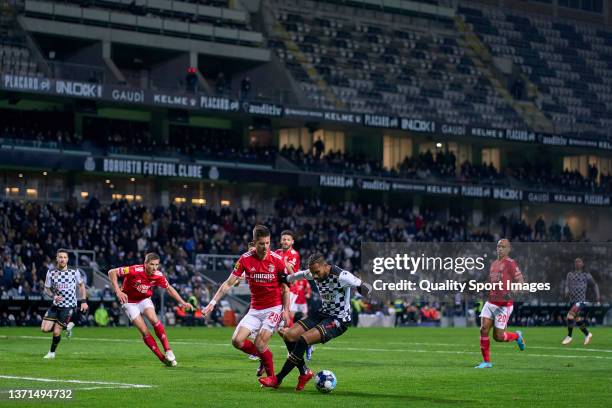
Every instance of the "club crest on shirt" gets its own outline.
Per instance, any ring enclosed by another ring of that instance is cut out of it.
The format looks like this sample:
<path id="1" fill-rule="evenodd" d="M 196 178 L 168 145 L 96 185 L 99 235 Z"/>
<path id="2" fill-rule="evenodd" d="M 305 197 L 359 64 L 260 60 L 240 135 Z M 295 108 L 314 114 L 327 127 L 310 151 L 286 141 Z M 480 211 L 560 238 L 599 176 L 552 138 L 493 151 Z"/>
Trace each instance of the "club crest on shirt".
<path id="1" fill-rule="evenodd" d="M 268 268 L 269 272 L 274 273 L 275 269 L 275 266 L 273 264 L 269 264 L 271 265 L 268 265 Z"/>

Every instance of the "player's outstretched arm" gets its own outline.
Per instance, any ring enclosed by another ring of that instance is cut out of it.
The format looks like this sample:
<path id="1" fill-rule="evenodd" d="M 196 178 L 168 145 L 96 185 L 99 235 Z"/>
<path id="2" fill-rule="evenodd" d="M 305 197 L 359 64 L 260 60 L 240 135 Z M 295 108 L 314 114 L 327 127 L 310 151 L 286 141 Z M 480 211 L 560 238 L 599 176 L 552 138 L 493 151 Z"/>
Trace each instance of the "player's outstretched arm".
<path id="1" fill-rule="evenodd" d="M 108 274 L 109 278 L 114 291 L 121 304 L 124 304 L 128 302 L 128 296 L 121 290 L 119 286 L 118 281 L 119 268 L 114 268 L 110 270 L 109 269 Z"/>
<path id="2" fill-rule="evenodd" d="M 166 289 L 169 295 L 179 303 L 180 307 L 185 308 L 190 310 L 194 310 L 194 306 L 191 304 L 187 302 L 186 303 L 177 291 L 170 284 Z"/>
<path id="3" fill-rule="evenodd" d="M 343 270 L 339 276 L 340 285 L 343 287 L 347 287 L 348 286 L 356 288 L 361 295 L 365 297 L 369 296 L 373 289 L 372 285 L 358 278 L 351 273 L 347 271 Z"/>
<path id="4" fill-rule="evenodd" d="M 313 278 L 312 273 L 307 268 L 306 270 L 302 270 L 288 275 L 286 275 L 286 283 L 290 284 L 297 281 L 301 279 L 313 280 Z"/>
<path id="5" fill-rule="evenodd" d="M 219 288 L 213 297 L 213 298 L 205 308 L 204 311 L 204 315 L 207 316 L 210 314 L 219 300 L 230 290 L 230 288 L 234 286 L 239 279 L 239 277 L 232 273 L 228 278 Z"/>

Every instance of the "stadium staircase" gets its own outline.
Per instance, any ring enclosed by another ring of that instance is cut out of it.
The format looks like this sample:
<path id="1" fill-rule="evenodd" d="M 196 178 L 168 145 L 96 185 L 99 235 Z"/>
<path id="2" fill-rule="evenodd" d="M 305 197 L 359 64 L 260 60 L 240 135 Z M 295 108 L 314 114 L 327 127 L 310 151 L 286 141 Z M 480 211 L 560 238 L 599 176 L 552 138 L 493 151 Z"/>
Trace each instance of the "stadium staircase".
<path id="1" fill-rule="evenodd" d="M 317 70 L 308 60 L 305 54 L 301 51 L 299 47 L 279 21 L 274 21 L 272 28 L 276 37 L 282 39 L 286 48 L 300 64 L 307 74 L 312 83 L 317 85 L 321 92 L 327 99 L 329 101 L 334 104 L 337 109 L 344 109 L 345 107 L 344 103 L 335 96 L 330 87 Z"/>
<path id="2" fill-rule="evenodd" d="M 535 131 L 553 133 L 555 128 L 552 123 L 536 105 L 536 104 L 530 101 L 520 101 L 515 99 L 504 84 L 506 81 L 504 74 L 497 69 L 494 65 L 492 56 L 488 48 L 470 28 L 466 23 L 461 16 L 455 16 L 455 26 L 462 36 L 462 40 L 458 41 L 463 47 L 471 58 L 476 66 L 487 78 L 491 83 L 494 88 L 504 99 L 521 117 L 529 127 Z M 520 76 L 526 85 L 528 97 L 536 98 L 538 91 L 536 85 L 531 82 L 525 75 Z"/>

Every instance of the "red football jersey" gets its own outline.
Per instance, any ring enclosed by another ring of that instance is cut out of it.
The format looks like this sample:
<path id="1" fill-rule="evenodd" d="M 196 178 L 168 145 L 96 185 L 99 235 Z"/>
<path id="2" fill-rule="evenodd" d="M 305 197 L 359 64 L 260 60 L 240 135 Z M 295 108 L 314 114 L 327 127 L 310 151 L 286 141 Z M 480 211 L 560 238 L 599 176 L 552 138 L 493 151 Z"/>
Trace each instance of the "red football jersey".
<path id="1" fill-rule="evenodd" d="M 499 290 L 493 290 L 489 292 L 489 301 L 498 306 L 511 306 L 513 303 L 509 296 L 512 291 L 508 290 L 510 283 L 516 281 L 522 274 L 517 264 L 513 259 L 507 257 L 500 260 L 496 260 L 491 264 L 489 277 L 490 283 L 502 282 L 502 288 Z"/>
<path id="2" fill-rule="evenodd" d="M 292 285 L 292 292 L 297 295 L 295 302 L 297 304 L 307 304 L 307 298 L 311 293 L 311 288 L 307 279 L 301 279 L 297 281 Z"/>
<path id="3" fill-rule="evenodd" d="M 153 292 L 153 287 L 157 286 L 165 289 L 170 285 L 161 271 L 155 271 L 152 275 L 148 275 L 143 264 L 128 266 L 119 268 L 119 276 L 123 278 L 122 291 L 127 294 L 129 303 L 137 303 L 152 296 Z"/>
<path id="4" fill-rule="evenodd" d="M 279 274 L 286 273 L 283 258 L 270 250 L 263 259 L 258 259 L 255 249 L 242 255 L 235 265 L 232 274 L 239 277 L 244 273 L 251 292 L 251 309 L 260 310 L 282 305 L 282 299 L 281 284 L 279 278 Z"/>
<path id="5" fill-rule="evenodd" d="M 300 256 L 298 252 L 294 249 L 290 249 L 286 251 L 281 248 L 274 251 L 284 259 L 285 265 L 291 265 L 293 272 L 298 272 L 300 267 Z M 292 293 L 298 295 L 296 284 L 298 282 L 295 282 L 289 286 Z"/>

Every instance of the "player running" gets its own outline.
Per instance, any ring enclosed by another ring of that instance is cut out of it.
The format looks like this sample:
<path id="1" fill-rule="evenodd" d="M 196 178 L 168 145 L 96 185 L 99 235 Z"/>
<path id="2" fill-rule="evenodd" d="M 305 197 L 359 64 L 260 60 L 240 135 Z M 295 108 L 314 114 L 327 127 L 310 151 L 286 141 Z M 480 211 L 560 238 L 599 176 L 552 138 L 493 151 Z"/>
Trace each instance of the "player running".
<path id="1" fill-rule="evenodd" d="M 156 315 L 155 308 L 151 298 L 153 294 L 153 287 L 157 286 L 166 290 L 169 295 L 177 301 L 183 309 L 193 310 L 193 305 L 184 301 L 180 295 L 168 282 L 162 272 L 158 270 L 160 265 L 160 257 L 155 253 L 149 253 L 145 255 L 144 264 L 120 267 L 109 270 L 108 274 L 113 288 L 126 314 L 134 326 L 139 330 L 143 337 L 143 341 L 158 358 L 163 363 L 169 366 L 177 366 L 177 361 L 169 345 L 166 333 L 163 325 Z M 151 324 L 165 351 L 165 355 L 160 351 L 154 338 L 150 333 L 144 320 L 145 316 Z M 118 276 L 123 278 L 122 287 L 119 289 Z"/>
<path id="2" fill-rule="evenodd" d="M 247 252 L 240 257 L 228 278 L 220 287 L 203 312 L 206 316 L 212 311 L 217 303 L 236 283 L 244 273 L 251 292 L 251 305 L 247 314 L 242 318 L 232 336 L 232 343 L 234 347 L 249 355 L 257 355 L 261 360 L 269 377 L 274 375 L 273 355 L 268 346 L 269 342 L 281 319 L 286 322 L 290 319 L 289 312 L 289 288 L 281 280 L 285 273 L 285 265 L 281 257 L 270 250 L 270 232 L 268 228 L 262 225 L 257 225 L 253 230 L 253 239 L 255 246 L 255 250 Z M 252 334 L 257 332 L 254 343 L 247 338 Z"/>
<path id="3" fill-rule="evenodd" d="M 283 230 L 281 233 L 281 248 L 276 250 L 275 252 L 282 257 L 288 274 L 291 274 L 298 270 L 300 266 L 300 255 L 293 247 L 295 241 L 294 238 L 294 233 L 290 230 Z M 296 307 L 296 303 L 300 298 L 299 288 L 303 288 L 304 282 L 307 284 L 307 280 L 303 279 L 290 285 L 290 320 L 288 326 L 289 328 L 293 325 Z M 261 377 L 265 367 L 261 361 L 256 373 L 258 377 Z M 310 360 L 312 353 L 312 347 L 308 347 L 306 360 Z M 287 341 L 285 343 L 289 352 L 291 351 L 290 347 L 293 347 Z"/>
<path id="4" fill-rule="evenodd" d="M 588 320 L 585 315 L 584 311 L 587 305 L 586 296 L 588 284 L 591 283 L 595 291 L 596 298 L 596 302 L 600 303 L 600 295 L 599 288 L 597 284 L 590 273 L 584 271 L 584 261 L 580 258 L 575 258 L 575 271 L 568 273 L 566 280 L 565 291 L 565 295 L 569 296 L 572 306 L 567 315 L 567 328 L 568 332 L 567 336 L 563 339 L 562 344 L 567 345 L 572 342 L 572 333 L 576 322 L 581 330 L 585 334 L 584 345 L 588 345 L 591 341 L 593 335 L 588 331 L 587 326 Z"/>
<path id="5" fill-rule="evenodd" d="M 311 289 L 307 279 L 301 279 L 294 282 L 290 285 L 290 312 L 291 320 L 289 326 L 290 328 L 295 320 L 296 313 L 301 313 L 300 319 L 307 317 L 307 298 L 310 297 Z M 275 251 L 283 257 L 288 273 L 291 274 L 300 269 L 300 255 L 293 247 L 295 240 L 295 234 L 290 230 L 285 230 L 281 232 L 281 248 Z M 309 361 L 315 346 L 309 346 L 306 352 L 306 360 Z"/>
<path id="6" fill-rule="evenodd" d="M 490 283 L 502 283 L 502 288 L 489 291 L 489 299 L 484 305 L 480 315 L 481 319 L 480 338 L 480 346 L 484 361 L 474 368 L 492 368 L 493 366 L 490 360 L 490 343 L 489 334 L 492 327 L 494 325 L 493 339 L 498 342 L 505 342 L 516 341 L 521 352 L 525 349 L 525 342 L 521 331 L 511 332 L 506 332 L 505 330 L 513 309 L 513 302 L 511 299 L 511 291 L 507 289 L 511 282 L 523 283 L 524 279 L 520 270 L 516 262 L 508 256 L 511 250 L 510 240 L 502 239 L 497 242 L 497 253 L 498 259 L 491 264 L 489 277 Z"/>
<path id="7" fill-rule="evenodd" d="M 301 318 L 306 318 L 308 313 L 307 300 L 311 292 L 310 286 L 307 279 L 301 279 L 294 282 L 291 286 L 291 306 L 290 311 L 292 322 L 297 313 L 301 313 Z M 275 251 L 283 257 L 289 274 L 299 270 L 300 266 L 300 255 L 293 247 L 295 240 L 294 233 L 290 230 L 285 230 L 281 232 L 281 248 Z"/>
<path id="8" fill-rule="evenodd" d="M 322 305 L 319 311 L 306 318 L 299 321 L 291 328 L 280 331 L 286 341 L 292 343 L 291 351 L 281 371 L 275 376 L 260 378 L 259 382 L 266 387 L 278 388 L 286 376 L 297 366 L 300 371 L 296 391 L 303 390 L 307 382 L 314 376 L 313 372 L 305 367 L 304 354 L 309 345 L 320 343 L 325 343 L 343 334 L 348 328 L 351 319 L 350 288 L 355 287 L 363 296 L 368 296 L 372 290 L 372 286 L 337 266 L 328 264 L 322 254 L 312 254 L 308 261 L 308 270 L 300 271 L 286 276 L 287 283 L 291 283 L 301 279 L 313 280 L 321 295 Z"/>
<path id="9" fill-rule="evenodd" d="M 56 350 L 61 339 L 61 335 L 62 329 L 71 330 L 74 325 L 70 320 L 74 309 L 77 305 L 77 299 L 76 288 L 79 287 L 80 296 L 82 300 L 80 308 L 81 312 L 86 312 L 88 308 L 86 296 L 86 289 L 80 272 L 75 268 L 68 268 L 68 251 L 64 249 L 59 249 L 56 254 L 56 267 L 48 270 L 45 281 L 44 290 L 47 295 L 53 298 L 52 306 L 48 309 L 43 319 L 41 326 L 41 330 L 46 333 L 53 332 L 52 342 L 49 352 L 43 357 L 46 359 L 54 359 Z"/>

